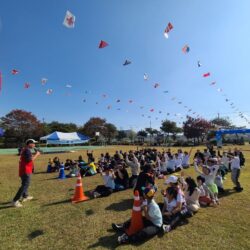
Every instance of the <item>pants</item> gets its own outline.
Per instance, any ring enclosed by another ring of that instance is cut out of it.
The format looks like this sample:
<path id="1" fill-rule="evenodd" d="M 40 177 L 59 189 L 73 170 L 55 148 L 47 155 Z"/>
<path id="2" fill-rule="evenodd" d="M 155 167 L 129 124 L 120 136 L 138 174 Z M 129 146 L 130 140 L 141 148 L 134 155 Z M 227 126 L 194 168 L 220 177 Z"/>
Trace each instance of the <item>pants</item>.
<path id="1" fill-rule="evenodd" d="M 25 174 L 20 177 L 21 179 L 21 186 L 15 196 L 13 200 L 15 202 L 21 199 L 21 198 L 25 198 L 28 197 L 28 189 L 30 184 L 31 176 L 30 174 Z"/>
<path id="2" fill-rule="evenodd" d="M 133 243 L 140 242 L 147 239 L 152 237 L 159 233 L 161 229 L 162 228 L 155 225 L 150 221 L 143 217 L 143 220 L 144 228 L 140 231 L 135 234 L 128 236 L 129 238 L 129 242 Z M 129 228 L 130 224 L 130 221 L 124 223 L 124 229 L 125 229 Z"/>
<path id="3" fill-rule="evenodd" d="M 138 176 L 136 175 L 132 175 L 129 179 L 129 187 L 133 188 L 134 187 L 135 187 L 137 180 Z"/>
<path id="4" fill-rule="evenodd" d="M 107 187 L 104 185 L 98 185 L 95 190 L 95 192 L 99 193 L 102 197 L 108 196 L 112 194 L 113 190 L 112 189 Z"/>
<path id="5" fill-rule="evenodd" d="M 237 169 L 233 168 L 231 174 L 231 178 L 233 183 L 235 184 L 236 188 L 237 189 L 241 189 L 241 186 L 239 181 L 238 181 L 240 174 L 240 169 Z"/>

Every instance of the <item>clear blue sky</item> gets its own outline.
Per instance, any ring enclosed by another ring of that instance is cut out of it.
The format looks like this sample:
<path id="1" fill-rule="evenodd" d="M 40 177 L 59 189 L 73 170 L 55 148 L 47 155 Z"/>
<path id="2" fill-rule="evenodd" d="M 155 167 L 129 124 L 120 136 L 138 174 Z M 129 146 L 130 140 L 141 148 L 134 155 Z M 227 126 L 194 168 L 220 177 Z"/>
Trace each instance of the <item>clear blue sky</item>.
<path id="1" fill-rule="evenodd" d="M 147 116 L 151 115 L 152 126 L 158 128 L 161 120 L 167 118 L 180 122 L 180 117 L 187 114 L 186 105 L 207 119 L 217 116 L 229 116 L 236 125 L 247 125 L 244 121 L 236 115 L 225 100 L 224 93 L 246 116 L 250 117 L 249 99 L 250 87 L 249 61 L 250 57 L 250 20 L 249 16 L 250 0 L 209 0 L 205 1 L 197 0 L 188 1 L 184 0 L 105 0 L 39 0 L 3 0 L 0 4 L 0 70 L 3 75 L 3 87 L 0 97 L 0 117 L 17 108 L 33 112 L 40 119 L 49 122 L 53 120 L 82 124 L 93 116 L 100 116 L 124 129 L 132 128 L 136 130 L 150 126 Z M 62 25 L 66 10 L 70 10 L 76 17 L 75 29 L 69 29 Z M 163 35 L 164 30 L 169 21 L 174 27 L 167 40 Z M 107 41 L 110 45 L 103 49 L 98 49 L 99 40 Z M 190 47 L 190 52 L 184 55 L 181 49 L 187 43 Z M 21 71 L 18 75 L 13 76 L 10 72 L 14 68 Z M 43 87 L 40 81 L 42 77 L 48 78 L 47 84 Z M 123 67 L 125 59 L 131 60 L 133 64 Z M 30 82 L 31 87 L 25 90 L 23 86 L 25 82 Z M 206 72 L 212 73 L 208 79 L 201 76 Z M 143 73 L 149 74 L 149 80 L 144 82 Z M 52 95 L 46 95 L 46 89 L 53 89 Z M 217 81 L 215 88 L 208 85 L 213 81 Z M 153 88 L 154 83 L 160 83 L 160 88 Z M 71 89 L 65 88 L 66 83 L 73 85 Z M 199 59 L 203 67 L 196 67 Z M 131 104 L 127 103 L 131 98 L 135 102 Z M 216 88 L 222 88 L 223 92 L 218 92 Z M 102 98 L 101 94 L 107 94 L 107 98 Z M 112 106 L 111 110 L 106 109 L 108 105 Z M 176 97 L 176 101 L 172 101 L 171 97 Z M 122 103 L 115 103 L 118 98 Z M 153 107 L 155 112 L 148 112 Z M 168 90 L 168 95 L 162 92 Z M 183 101 L 180 106 L 177 101 Z M 141 111 L 140 106 L 145 106 Z M 168 111 L 171 115 L 167 116 Z"/>

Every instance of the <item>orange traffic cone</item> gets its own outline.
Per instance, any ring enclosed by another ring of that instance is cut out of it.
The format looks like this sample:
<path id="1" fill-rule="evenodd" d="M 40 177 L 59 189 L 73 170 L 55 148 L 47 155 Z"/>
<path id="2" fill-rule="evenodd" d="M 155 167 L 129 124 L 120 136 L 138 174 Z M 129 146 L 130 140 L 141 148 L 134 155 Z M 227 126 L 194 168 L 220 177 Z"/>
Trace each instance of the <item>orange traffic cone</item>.
<path id="1" fill-rule="evenodd" d="M 129 227 L 126 231 L 126 234 L 130 236 L 130 235 L 134 234 L 143 229 L 144 226 L 143 223 L 141 208 L 141 203 L 140 199 L 139 192 L 136 190 L 134 194 L 134 202 L 133 206 L 131 222 Z"/>
<path id="2" fill-rule="evenodd" d="M 71 199 L 73 204 L 74 203 L 85 201 L 89 199 L 87 196 L 85 196 L 82 185 L 82 182 L 80 172 L 77 177 L 77 182 L 76 184 L 74 197 Z"/>

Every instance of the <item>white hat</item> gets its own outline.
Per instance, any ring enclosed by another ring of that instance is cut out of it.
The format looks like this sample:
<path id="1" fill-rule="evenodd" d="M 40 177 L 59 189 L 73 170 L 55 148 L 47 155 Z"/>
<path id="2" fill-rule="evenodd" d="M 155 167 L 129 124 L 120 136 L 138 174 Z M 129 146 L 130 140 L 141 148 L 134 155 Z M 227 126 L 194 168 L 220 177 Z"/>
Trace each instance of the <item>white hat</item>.
<path id="1" fill-rule="evenodd" d="M 169 176 L 167 180 L 165 182 L 166 185 L 172 183 L 177 183 L 178 181 L 178 177 L 177 177 L 173 175 L 172 175 L 170 176 Z"/>
<path id="2" fill-rule="evenodd" d="M 35 143 L 39 143 L 33 139 L 27 139 L 25 143 L 26 143 L 26 145 L 33 143 L 34 144 Z"/>

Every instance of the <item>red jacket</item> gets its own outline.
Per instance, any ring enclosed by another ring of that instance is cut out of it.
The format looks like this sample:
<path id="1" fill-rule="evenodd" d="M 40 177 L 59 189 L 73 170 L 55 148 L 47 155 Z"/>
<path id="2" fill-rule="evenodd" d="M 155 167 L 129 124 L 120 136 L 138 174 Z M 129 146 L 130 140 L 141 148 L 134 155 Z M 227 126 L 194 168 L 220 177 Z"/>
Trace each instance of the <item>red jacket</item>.
<path id="1" fill-rule="evenodd" d="M 32 174 L 33 167 L 32 154 L 29 148 L 27 147 L 26 147 L 22 149 L 20 158 L 19 163 L 19 175 L 20 177 L 25 174 Z"/>

